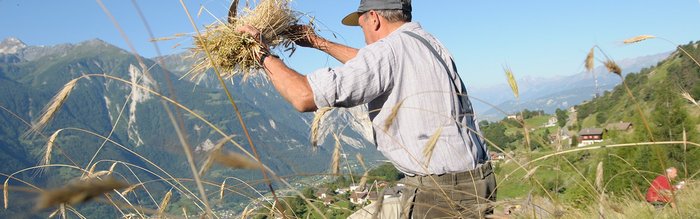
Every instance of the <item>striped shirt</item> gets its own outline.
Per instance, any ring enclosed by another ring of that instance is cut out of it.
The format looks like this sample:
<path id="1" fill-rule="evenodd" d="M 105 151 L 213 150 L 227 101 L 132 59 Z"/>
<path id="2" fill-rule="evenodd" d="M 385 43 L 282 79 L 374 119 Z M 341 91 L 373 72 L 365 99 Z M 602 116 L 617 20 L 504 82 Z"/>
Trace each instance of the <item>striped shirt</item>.
<path id="1" fill-rule="evenodd" d="M 409 175 L 419 175 L 453 173 L 471 170 L 488 159 L 486 145 L 478 133 L 479 129 L 464 85 L 459 77 L 451 55 L 438 40 L 422 29 L 418 23 L 408 22 L 384 38 L 359 50 L 357 56 L 339 67 L 320 69 L 306 75 L 314 95 L 314 100 L 317 107 L 351 107 L 363 104 L 367 104 L 374 131 L 374 137 L 377 148 L 386 157 L 401 171 Z M 431 150 L 426 146 L 431 145 L 432 140 L 437 140 Z"/>

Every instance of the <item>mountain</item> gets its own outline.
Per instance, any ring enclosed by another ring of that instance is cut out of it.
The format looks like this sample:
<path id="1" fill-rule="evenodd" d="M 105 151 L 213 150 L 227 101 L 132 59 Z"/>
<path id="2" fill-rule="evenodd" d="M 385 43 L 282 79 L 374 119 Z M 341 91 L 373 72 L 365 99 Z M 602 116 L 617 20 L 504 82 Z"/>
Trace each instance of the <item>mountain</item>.
<path id="1" fill-rule="evenodd" d="M 48 137 L 58 132 L 50 163 L 85 167 L 98 149 L 96 170 L 108 169 L 114 162 L 122 162 L 115 169 L 129 179 L 141 181 L 156 180 L 169 174 L 179 178 L 193 178 L 174 130 L 164 110 L 159 96 L 134 86 L 136 84 L 154 90 L 167 90 L 166 76 L 172 79 L 173 94 L 166 94 L 203 117 L 247 150 L 251 149 L 231 105 L 218 82 L 198 85 L 186 80 L 177 80 L 184 70 L 172 66 L 191 67 L 191 60 L 183 59 L 183 53 L 164 60 L 165 69 L 152 60 L 141 57 L 144 61 L 143 67 L 134 55 L 98 39 L 78 43 L 49 46 L 28 46 L 11 37 L 0 44 L 0 93 L 0 157 L 5 163 L 0 168 L 0 173 L 9 174 L 25 168 L 36 166 L 44 157 Z M 300 176 L 328 172 L 334 142 L 325 135 L 318 149 L 311 148 L 309 141 L 309 124 L 313 116 L 309 113 L 298 113 L 267 83 L 262 80 L 245 82 L 236 79 L 228 82 L 229 88 L 243 117 L 261 160 L 280 176 Z M 383 158 L 367 140 L 362 120 L 345 111 L 337 111 L 325 120 L 323 129 L 338 133 L 343 143 L 343 153 L 350 156 L 345 163 L 351 166 L 355 154 L 362 154 L 370 166 Z M 183 119 L 183 125 L 197 162 L 201 163 L 207 153 L 223 136 L 192 114 L 179 109 Z M 37 171 L 25 171 L 15 176 L 38 186 L 47 188 L 59 186 L 82 173 L 72 168 L 48 167 L 37 175 Z M 52 97 L 72 80 L 81 77 L 42 134 L 26 135 L 28 123 L 36 121 Z M 220 182 L 229 177 L 250 181 L 262 178 L 260 171 L 232 170 L 215 166 L 204 178 L 209 181 Z M 20 202 L 12 205 L 25 205 L 24 208 L 12 207 L 0 213 L 0 217 L 18 214 L 33 218 L 38 215 L 21 211 L 30 208 L 21 194 L 10 192 L 10 200 Z M 157 193 L 163 193 L 174 186 L 161 181 L 147 185 Z M 180 194 L 179 202 L 189 203 L 194 194 Z M 227 143 L 226 150 L 241 152 L 236 146 Z M 238 207 L 232 201 L 219 208 Z M 262 184 L 255 184 L 256 189 L 267 191 Z M 10 180 L 10 185 L 22 185 L 18 181 Z M 115 143 L 105 142 L 103 138 L 108 136 Z M 335 126 L 338 124 L 350 124 L 350 128 Z M 124 82 L 102 76 L 121 78 Z M 234 200 L 248 200 L 238 195 Z M 138 197 L 148 197 L 144 192 Z M 88 211 L 101 212 L 106 209 Z M 96 207 L 88 204 L 85 208 Z"/>
<path id="2" fill-rule="evenodd" d="M 499 109 L 508 113 L 514 113 L 523 109 L 538 110 L 543 110 L 548 113 L 552 113 L 558 108 L 567 108 L 593 98 L 595 93 L 595 80 L 592 73 L 585 72 L 582 72 L 567 76 L 557 76 L 549 78 L 524 77 L 517 80 L 520 96 L 520 103 L 516 103 L 509 86 L 506 84 L 501 84 L 483 88 L 472 88 L 470 94 L 477 98 L 485 100 L 489 100 L 489 104 L 495 105 L 495 108 L 478 100 L 472 100 L 479 115 L 479 119 L 495 121 L 507 116 L 498 110 Z M 656 64 L 670 55 L 669 52 L 616 61 L 622 69 L 624 75 L 633 72 L 637 72 L 642 69 Z M 609 74 L 603 65 L 595 68 L 593 72 L 597 76 L 599 88 L 599 94 L 609 90 L 620 83 L 619 77 Z"/>

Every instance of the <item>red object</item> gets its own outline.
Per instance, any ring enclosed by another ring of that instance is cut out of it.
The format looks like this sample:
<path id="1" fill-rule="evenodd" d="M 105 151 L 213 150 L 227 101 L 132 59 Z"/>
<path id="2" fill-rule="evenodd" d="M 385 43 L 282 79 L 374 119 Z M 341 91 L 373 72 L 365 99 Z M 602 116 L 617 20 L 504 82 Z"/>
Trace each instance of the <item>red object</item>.
<path id="1" fill-rule="evenodd" d="M 659 193 L 664 190 L 669 191 L 669 195 L 672 190 L 676 190 L 670 185 L 669 179 L 665 176 L 661 175 L 656 178 L 652 183 L 647 192 L 646 196 L 646 200 L 649 202 L 667 202 L 667 203 L 671 201 L 671 197 Z"/>

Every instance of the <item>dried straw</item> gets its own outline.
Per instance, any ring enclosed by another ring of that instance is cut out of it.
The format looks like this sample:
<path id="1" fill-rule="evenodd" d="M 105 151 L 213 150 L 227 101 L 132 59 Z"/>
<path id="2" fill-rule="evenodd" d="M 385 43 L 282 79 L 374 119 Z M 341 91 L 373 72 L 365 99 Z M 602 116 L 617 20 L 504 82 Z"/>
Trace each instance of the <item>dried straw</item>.
<path id="1" fill-rule="evenodd" d="M 685 99 L 689 101 L 695 105 L 698 106 L 700 106 L 698 103 L 688 92 L 685 91 L 681 93 L 681 96 Z"/>
<path id="2" fill-rule="evenodd" d="M 340 141 L 337 135 L 334 132 L 333 136 L 335 140 L 335 145 L 332 157 L 331 168 L 332 174 L 338 174 L 340 169 L 340 162 L 341 150 L 340 152 L 341 146 Z"/>
<path id="3" fill-rule="evenodd" d="M 43 110 L 41 116 L 39 116 L 39 120 L 34 124 L 31 130 L 37 132 L 41 132 L 45 128 L 48 123 L 55 115 L 70 94 L 80 78 L 77 78 L 72 80 L 65 84 L 61 90 L 55 95 L 49 103 Z"/>
<path id="4" fill-rule="evenodd" d="M 585 62 L 585 67 L 588 72 L 592 72 L 594 68 L 594 51 L 595 47 L 592 47 L 587 55 Z"/>
<path id="5" fill-rule="evenodd" d="M 507 66 L 507 65 L 503 67 L 505 73 L 507 77 L 508 82 L 516 99 L 519 97 L 519 91 L 517 83 L 515 79 L 512 71 L 509 66 Z"/>
<path id="6" fill-rule="evenodd" d="M 120 193 L 123 197 L 124 196 L 130 192 L 132 191 L 139 186 L 141 185 L 139 184 L 135 184 L 130 186 Z"/>
<path id="7" fill-rule="evenodd" d="M 621 77 L 622 77 L 621 72 L 622 74 L 622 70 L 621 69 L 613 60 L 609 59 L 604 62 L 604 64 L 605 66 L 609 72 L 616 74 Z"/>
<path id="8" fill-rule="evenodd" d="M 220 187 L 219 196 L 220 194 L 220 199 L 223 200 L 225 185 L 225 181 L 226 183 L 225 179 L 221 184 Z"/>
<path id="9" fill-rule="evenodd" d="M 312 121 L 311 128 L 311 137 L 310 135 L 311 140 L 311 144 L 313 148 L 316 148 L 318 143 L 319 137 L 319 130 L 321 125 L 321 121 L 325 118 L 323 117 L 334 108 L 330 107 L 323 107 L 318 109 L 315 113 L 315 115 Z"/>
<path id="10" fill-rule="evenodd" d="M 626 44 L 631 44 L 635 43 L 649 39 L 656 38 L 655 36 L 651 35 L 641 35 L 639 36 L 634 37 L 624 40 L 623 43 Z"/>
<path id="11" fill-rule="evenodd" d="M 601 193 L 603 192 L 603 171 L 603 163 L 602 161 L 598 163 L 596 171 L 595 185 L 596 185 L 598 191 Z"/>
<path id="12" fill-rule="evenodd" d="M 42 162 L 43 165 L 47 165 L 50 164 L 51 154 L 54 143 L 58 135 L 62 130 L 63 129 L 59 129 L 50 136 L 47 142 L 45 149 L 45 154 L 44 158 Z"/>
<path id="13" fill-rule="evenodd" d="M 432 157 L 433 152 L 437 142 L 441 134 L 442 130 L 443 127 L 441 125 L 435 132 L 427 141 L 423 151 L 423 155 L 426 160 L 424 165 L 427 167 L 429 164 Z"/>
<path id="14" fill-rule="evenodd" d="M 366 170 L 367 170 L 363 157 L 363 155 L 359 153 L 357 153 L 356 156 L 357 159 L 365 171 Z"/>
<path id="15" fill-rule="evenodd" d="M 364 186 L 365 186 L 369 176 L 369 171 L 365 171 L 365 172 L 361 178 L 360 182 L 359 183 L 358 188 L 364 188 Z"/>
<path id="16" fill-rule="evenodd" d="M 384 131 L 386 132 L 390 128 L 398 114 L 398 112 L 401 107 L 403 103 L 403 101 L 401 101 L 393 107 L 391 112 L 390 114 L 385 121 L 384 126 Z"/>
<path id="17" fill-rule="evenodd" d="M 260 169 L 260 163 L 251 159 L 247 156 L 232 152 L 224 152 L 221 150 L 215 150 L 211 155 L 212 161 L 231 168 L 240 169 Z"/>
<path id="18" fill-rule="evenodd" d="M 533 176 L 536 171 L 540 166 L 537 166 L 535 167 L 530 170 L 523 176 L 523 180 L 526 180 Z"/>
<path id="19" fill-rule="evenodd" d="M 64 203 L 70 204 L 72 205 L 84 202 L 103 194 L 107 193 L 116 189 L 120 189 L 128 187 L 129 185 L 113 178 L 99 179 L 92 178 L 90 179 L 74 181 L 61 188 L 45 191 L 41 193 L 39 200 L 35 208 L 39 210 Z"/>
<path id="20" fill-rule="evenodd" d="M 170 201 L 172 194 L 172 189 L 166 193 L 159 206 L 160 206 L 158 211 L 158 215 L 162 215 L 167 207 Z"/>
<path id="21" fill-rule="evenodd" d="M 206 32 L 200 36 L 195 36 L 195 46 L 193 56 L 198 58 L 188 75 L 192 79 L 201 78 L 206 70 L 216 67 L 220 69 L 221 76 L 227 79 L 242 73 L 244 80 L 254 74 L 259 74 L 262 67 L 258 62 L 259 55 L 269 48 L 263 48 L 258 41 L 249 35 L 236 31 L 236 28 L 246 25 L 252 26 L 259 30 L 263 39 L 267 45 L 273 48 L 282 45 L 289 48 L 296 37 L 294 33 L 289 31 L 291 26 L 297 23 L 300 13 L 293 11 L 289 5 L 290 0 L 263 0 L 253 9 L 244 9 L 244 15 L 227 19 L 232 22 L 226 24 L 216 23 L 208 26 Z M 211 57 L 206 56 L 206 51 L 210 51 Z M 234 15 L 237 13 L 229 13 Z"/>
<path id="22" fill-rule="evenodd" d="M 212 152 L 207 158 L 202 165 L 201 169 L 200 167 L 199 175 L 204 175 L 209 170 L 211 166 L 213 161 L 211 157 L 211 155 L 213 152 L 221 150 L 226 143 L 231 140 L 234 136 L 232 135 L 222 139 L 216 144 L 212 150 Z"/>
<path id="23" fill-rule="evenodd" d="M 8 180 L 5 181 L 3 187 L 3 192 L 4 208 L 6 209 L 8 208 L 9 190 L 9 177 Z"/>

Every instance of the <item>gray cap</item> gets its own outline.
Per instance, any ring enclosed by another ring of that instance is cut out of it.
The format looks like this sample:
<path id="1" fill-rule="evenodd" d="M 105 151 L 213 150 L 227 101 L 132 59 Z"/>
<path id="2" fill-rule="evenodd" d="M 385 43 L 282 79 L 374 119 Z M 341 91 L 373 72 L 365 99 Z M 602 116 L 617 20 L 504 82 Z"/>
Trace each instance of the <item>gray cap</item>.
<path id="1" fill-rule="evenodd" d="M 359 26 L 358 21 L 360 14 L 372 10 L 403 10 L 407 12 L 411 12 L 412 8 L 409 0 L 361 0 L 360 5 L 357 11 L 353 12 L 348 15 L 342 20 L 342 24 L 350 26 Z"/>

